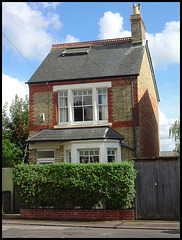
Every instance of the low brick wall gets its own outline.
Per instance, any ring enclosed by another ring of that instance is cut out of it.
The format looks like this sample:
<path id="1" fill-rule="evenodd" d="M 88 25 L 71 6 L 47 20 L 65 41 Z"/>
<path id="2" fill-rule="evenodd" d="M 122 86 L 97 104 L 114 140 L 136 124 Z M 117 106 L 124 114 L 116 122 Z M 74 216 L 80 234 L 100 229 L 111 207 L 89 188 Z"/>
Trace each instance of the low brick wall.
<path id="1" fill-rule="evenodd" d="M 90 221 L 101 220 L 134 220 L 134 210 L 70 210 L 50 209 L 21 209 L 20 212 L 20 217 L 23 219 L 37 219 L 42 220 L 40 219 L 49 220 L 86 220 Z"/>

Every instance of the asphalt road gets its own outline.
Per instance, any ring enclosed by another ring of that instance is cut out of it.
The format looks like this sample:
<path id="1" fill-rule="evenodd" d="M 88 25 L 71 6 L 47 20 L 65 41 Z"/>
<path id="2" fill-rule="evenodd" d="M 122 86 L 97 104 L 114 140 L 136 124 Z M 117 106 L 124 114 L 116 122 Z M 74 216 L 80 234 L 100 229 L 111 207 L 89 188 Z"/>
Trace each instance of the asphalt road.
<path id="1" fill-rule="evenodd" d="M 154 230 L 148 229 L 122 229 L 102 228 L 76 227 L 72 227 L 66 226 L 68 227 L 58 226 L 50 226 L 26 225 L 20 224 L 16 225 L 12 224 L 6 224 L 2 224 L 2 238 L 180 238 L 180 230 L 160 230 L 152 229 Z"/>

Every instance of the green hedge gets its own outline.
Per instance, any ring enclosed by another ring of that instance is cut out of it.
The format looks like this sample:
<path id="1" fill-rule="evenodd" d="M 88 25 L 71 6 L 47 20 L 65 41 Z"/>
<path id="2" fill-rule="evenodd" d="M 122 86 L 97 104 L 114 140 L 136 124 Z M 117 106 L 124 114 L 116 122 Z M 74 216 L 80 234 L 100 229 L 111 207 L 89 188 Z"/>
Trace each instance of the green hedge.
<path id="1" fill-rule="evenodd" d="M 97 163 L 83 164 L 75 164 L 65 163 L 41 165 L 26 165 L 28 164 L 14 166 L 13 175 L 13 179 L 15 186 L 18 191 L 20 199 L 26 206 L 31 208 L 46 207 L 51 207 L 65 209 L 73 209 L 77 208 L 84 209 L 91 209 L 97 205 L 101 204 L 106 209 L 127 209 L 133 207 L 133 200 L 135 196 L 134 181 L 136 174 L 133 162 L 126 161 L 121 163 L 117 163 L 101 164 Z"/>

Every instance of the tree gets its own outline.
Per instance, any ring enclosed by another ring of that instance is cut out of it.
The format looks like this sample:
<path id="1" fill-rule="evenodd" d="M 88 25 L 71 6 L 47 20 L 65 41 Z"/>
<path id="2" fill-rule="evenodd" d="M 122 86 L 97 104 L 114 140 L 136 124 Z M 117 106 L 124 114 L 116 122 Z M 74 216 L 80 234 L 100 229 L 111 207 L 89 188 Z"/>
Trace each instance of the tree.
<path id="1" fill-rule="evenodd" d="M 169 130 L 169 136 L 172 138 L 174 138 L 175 144 L 176 149 L 180 157 L 180 119 L 179 119 L 175 121 L 174 124 L 173 123 Z"/>
<path id="2" fill-rule="evenodd" d="M 25 96 L 25 100 L 21 99 L 16 95 L 14 100 L 12 102 L 10 108 L 10 118 L 8 118 L 7 113 L 7 103 L 3 106 L 2 113 L 2 162 L 3 167 L 11 166 L 11 167 L 15 164 L 20 163 L 27 162 L 28 158 L 27 153 L 27 148 L 28 144 L 24 141 L 28 138 L 29 130 L 29 121 L 28 100 L 28 96 Z"/>

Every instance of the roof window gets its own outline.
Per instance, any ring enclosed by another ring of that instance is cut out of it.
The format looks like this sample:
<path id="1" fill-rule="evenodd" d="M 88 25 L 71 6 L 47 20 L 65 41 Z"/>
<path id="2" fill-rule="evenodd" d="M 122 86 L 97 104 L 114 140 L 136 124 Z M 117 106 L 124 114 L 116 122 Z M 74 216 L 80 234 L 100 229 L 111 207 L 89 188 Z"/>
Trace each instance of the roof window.
<path id="1" fill-rule="evenodd" d="M 90 47 L 78 47 L 76 48 L 70 48 L 63 50 L 63 53 L 62 51 L 61 56 L 65 56 L 76 55 L 83 55 L 88 54 Z"/>

